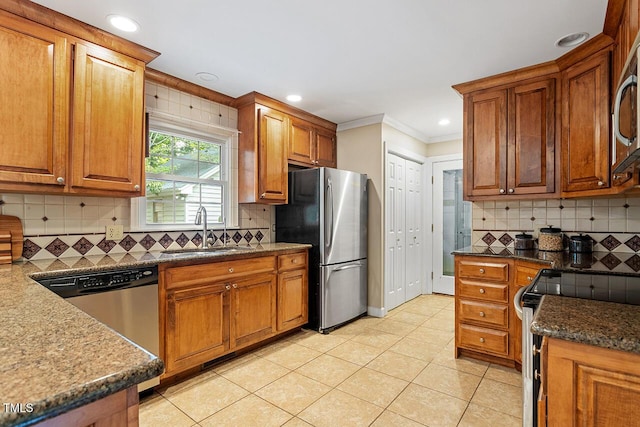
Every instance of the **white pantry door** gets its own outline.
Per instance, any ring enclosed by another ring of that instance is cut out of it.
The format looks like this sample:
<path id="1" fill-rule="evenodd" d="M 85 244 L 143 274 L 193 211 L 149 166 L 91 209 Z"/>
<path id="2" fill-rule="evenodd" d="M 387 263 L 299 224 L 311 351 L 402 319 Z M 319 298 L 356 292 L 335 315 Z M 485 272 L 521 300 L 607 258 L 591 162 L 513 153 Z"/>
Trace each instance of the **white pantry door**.
<path id="1" fill-rule="evenodd" d="M 385 185 L 386 189 L 385 210 L 386 232 L 385 276 L 385 309 L 390 310 L 421 294 L 423 281 L 424 270 L 422 261 L 423 253 L 422 235 L 423 231 L 423 181 L 422 164 L 388 153 L 386 163 Z"/>

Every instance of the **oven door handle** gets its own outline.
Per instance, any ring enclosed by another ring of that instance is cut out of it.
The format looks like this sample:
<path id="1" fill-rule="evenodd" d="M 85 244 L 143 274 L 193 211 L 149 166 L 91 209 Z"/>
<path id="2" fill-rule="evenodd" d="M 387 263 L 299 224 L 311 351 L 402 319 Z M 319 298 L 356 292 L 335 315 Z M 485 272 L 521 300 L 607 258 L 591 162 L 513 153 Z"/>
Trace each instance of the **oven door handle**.
<path id="1" fill-rule="evenodd" d="M 513 303 L 516 314 L 519 319 L 522 319 L 522 316 L 523 312 L 521 304 L 522 296 L 526 290 L 528 286 L 523 286 L 518 290 L 513 299 Z"/>

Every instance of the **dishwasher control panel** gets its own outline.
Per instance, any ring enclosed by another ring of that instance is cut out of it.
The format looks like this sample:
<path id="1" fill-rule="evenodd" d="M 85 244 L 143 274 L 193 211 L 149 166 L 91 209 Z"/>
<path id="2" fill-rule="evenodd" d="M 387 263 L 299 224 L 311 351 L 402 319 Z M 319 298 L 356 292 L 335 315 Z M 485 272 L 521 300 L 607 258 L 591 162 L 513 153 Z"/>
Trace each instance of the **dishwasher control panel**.
<path id="1" fill-rule="evenodd" d="M 81 273 L 77 273 L 61 276 L 37 278 L 35 280 L 55 293 L 64 298 L 68 298 L 89 293 L 107 292 L 113 290 L 142 286 L 150 284 L 157 284 L 158 280 L 158 270 L 157 266 L 150 266 L 148 267 L 132 268 L 113 270 L 97 271 Z"/>

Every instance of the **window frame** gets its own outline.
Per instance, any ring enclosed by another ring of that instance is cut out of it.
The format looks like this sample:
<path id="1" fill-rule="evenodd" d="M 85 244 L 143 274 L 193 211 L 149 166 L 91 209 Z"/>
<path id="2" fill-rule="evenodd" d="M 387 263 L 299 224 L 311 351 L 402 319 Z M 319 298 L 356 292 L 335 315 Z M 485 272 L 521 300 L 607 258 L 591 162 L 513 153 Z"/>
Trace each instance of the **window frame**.
<path id="1" fill-rule="evenodd" d="M 175 136 L 195 139 L 220 145 L 220 151 L 221 179 L 211 182 L 222 186 L 223 197 L 222 201 L 223 207 L 222 211 L 227 223 L 227 228 L 237 227 L 237 215 L 238 209 L 231 206 L 233 202 L 237 200 L 237 196 L 232 195 L 232 191 L 237 191 L 232 165 L 232 153 L 233 143 L 237 136 L 237 131 L 191 120 L 175 117 L 169 118 L 162 115 L 150 113 L 149 118 L 147 132 L 153 131 L 166 133 Z M 175 223 L 148 224 L 146 220 L 147 198 L 144 196 L 131 199 L 131 211 L 130 228 L 132 232 L 174 231 L 202 230 L 202 225 Z M 201 180 L 167 174 L 158 174 L 153 177 L 159 180 L 167 179 L 172 181 L 191 182 L 201 184 Z M 216 230 L 224 228 L 222 222 L 213 221 L 213 217 L 207 219 L 207 228 Z M 145 175 L 144 184 L 146 189 L 147 176 L 145 164 Z"/>

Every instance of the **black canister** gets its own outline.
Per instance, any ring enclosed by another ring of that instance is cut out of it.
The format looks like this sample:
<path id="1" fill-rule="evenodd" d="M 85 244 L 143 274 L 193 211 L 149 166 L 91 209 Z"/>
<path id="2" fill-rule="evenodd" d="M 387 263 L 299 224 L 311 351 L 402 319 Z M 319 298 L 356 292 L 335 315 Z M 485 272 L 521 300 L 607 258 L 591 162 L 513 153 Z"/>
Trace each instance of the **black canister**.
<path id="1" fill-rule="evenodd" d="M 514 248 L 517 250 L 531 250 L 535 249 L 535 241 L 532 235 L 523 232 L 520 234 L 516 234 L 515 239 Z"/>
<path id="2" fill-rule="evenodd" d="M 569 248 L 570 252 L 575 253 L 593 253 L 593 244 L 594 242 L 592 238 L 588 235 L 579 234 L 578 236 L 570 236 Z"/>

